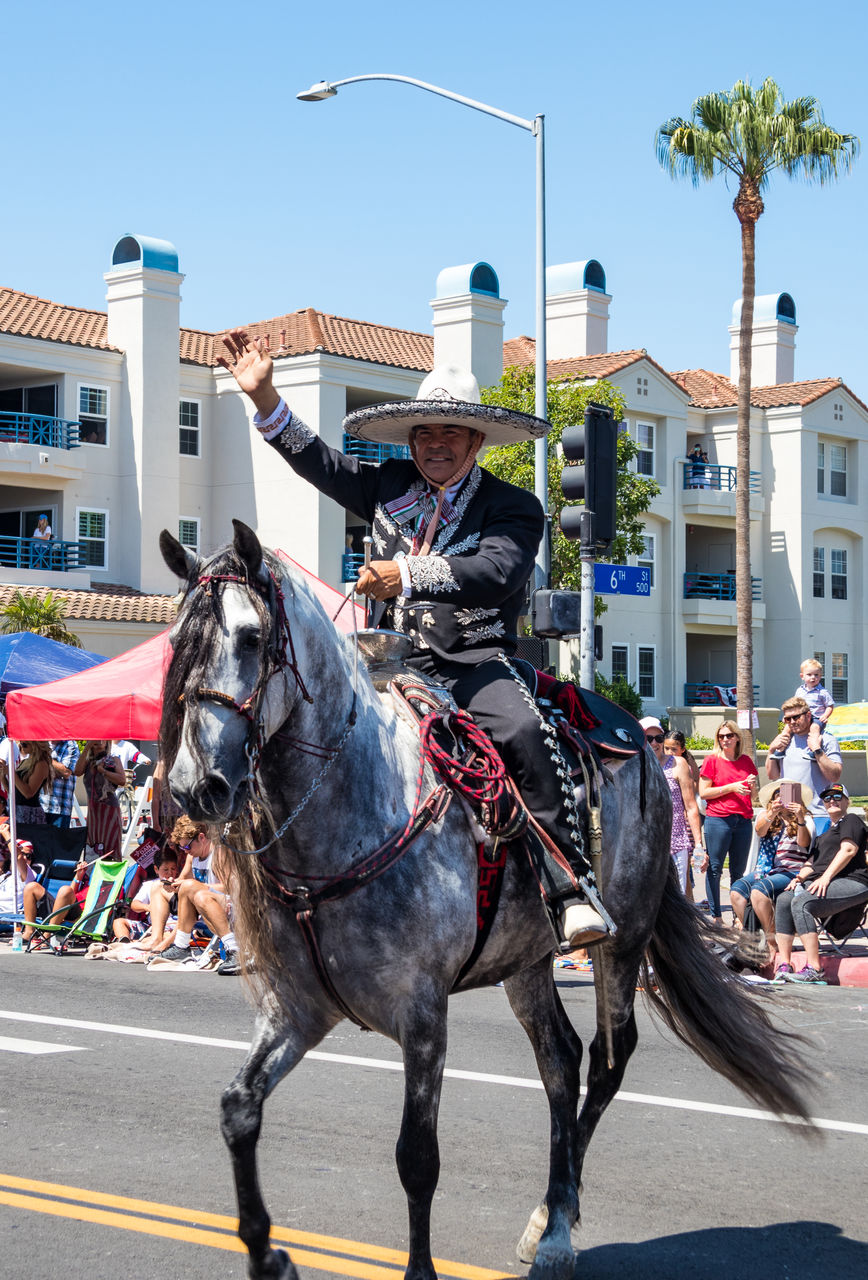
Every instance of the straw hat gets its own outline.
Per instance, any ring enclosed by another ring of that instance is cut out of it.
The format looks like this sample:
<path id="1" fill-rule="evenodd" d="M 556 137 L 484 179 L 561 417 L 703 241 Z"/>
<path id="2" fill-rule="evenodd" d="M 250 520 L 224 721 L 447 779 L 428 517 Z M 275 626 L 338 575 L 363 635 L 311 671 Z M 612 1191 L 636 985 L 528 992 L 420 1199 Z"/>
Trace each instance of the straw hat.
<path id="1" fill-rule="evenodd" d="M 783 782 L 796 782 L 796 780 L 783 778 L 767 783 L 758 793 L 758 805 L 766 809 Z M 810 809 L 813 799 L 813 793 L 810 787 L 800 783 L 801 788 L 802 804 L 806 810 Z"/>
<path id="2" fill-rule="evenodd" d="M 551 427 L 548 422 L 532 415 L 498 406 L 481 404 L 478 381 L 471 373 L 454 365 L 443 365 L 435 368 L 422 382 L 415 400 L 386 402 L 355 411 L 344 418 L 343 429 L 349 435 L 371 442 L 407 445 L 411 428 L 422 425 L 459 425 L 484 433 L 486 446 L 510 444 L 544 437 Z"/>

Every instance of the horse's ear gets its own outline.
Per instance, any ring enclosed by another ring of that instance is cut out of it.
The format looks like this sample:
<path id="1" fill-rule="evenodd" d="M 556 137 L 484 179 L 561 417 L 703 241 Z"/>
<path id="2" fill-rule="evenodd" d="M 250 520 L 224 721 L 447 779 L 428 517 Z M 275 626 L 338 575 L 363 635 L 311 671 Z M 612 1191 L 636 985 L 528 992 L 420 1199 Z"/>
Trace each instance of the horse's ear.
<path id="1" fill-rule="evenodd" d="M 233 518 L 234 536 L 234 546 L 237 553 L 246 567 L 251 579 L 262 578 L 266 576 L 263 564 L 263 553 L 261 544 L 255 532 L 248 526 L 240 520 Z"/>
<path id="2" fill-rule="evenodd" d="M 178 579 L 188 580 L 198 573 L 202 561 L 198 556 L 180 543 L 169 531 L 164 529 L 161 533 L 159 539 L 159 546 L 165 562 Z"/>

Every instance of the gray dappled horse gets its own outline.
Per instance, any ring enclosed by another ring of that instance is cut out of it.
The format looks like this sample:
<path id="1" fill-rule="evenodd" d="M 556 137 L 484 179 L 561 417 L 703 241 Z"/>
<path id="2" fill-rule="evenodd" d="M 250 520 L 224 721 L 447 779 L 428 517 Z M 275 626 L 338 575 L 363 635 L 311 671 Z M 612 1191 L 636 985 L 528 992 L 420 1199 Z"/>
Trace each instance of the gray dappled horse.
<path id="1" fill-rule="evenodd" d="M 449 993 L 503 981 L 510 1006 L 531 1040 L 551 1112 L 550 1174 L 547 1190 L 519 1245 L 533 1280 L 568 1280 L 576 1259 L 570 1235 L 579 1213 L 579 1184 L 588 1141 L 621 1082 L 638 1037 L 632 1005 L 643 955 L 654 965 L 658 1008 L 672 1029 L 709 1064 L 765 1108 L 804 1117 L 796 1053 L 702 939 L 712 932 L 680 892 L 669 862 L 671 804 L 664 776 L 648 751 L 644 820 L 640 815 L 640 756 L 610 766 L 602 790 L 604 900 L 618 928 L 595 967 L 598 1029 L 591 1045 L 587 1095 L 578 1112 L 582 1045 L 561 1005 L 552 973 L 553 935 L 526 857 L 508 857 L 498 911 L 484 948 L 464 978 L 458 978 L 475 945 L 478 862 L 474 832 L 462 806 L 454 802 L 387 871 L 348 896 L 319 906 L 312 923 L 326 983 L 319 977 L 297 918 L 307 889 L 340 879 L 404 829 L 418 799 L 420 736 L 375 690 L 349 639 L 339 634 L 299 573 L 261 548 L 253 531 L 235 520 L 235 543 L 203 562 L 164 531 L 160 544 L 168 566 L 187 583 L 186 599 L 171 637 L 174 651 L 166 680 L 162 734 L 172 792 L 189 816 L 228 828 L 239 933 L 255 964 L 252 976 L 259 1008 L 251 1051 L 222 1098 L 222 1128 L 234 1167 L 242 1239 L 248 1248 L 250 1280 L 290 1280 L 298 1275 L 286 1252 L 269 1247 L 270 1220 L 259 1187 L 255 1153 L 265 1099 L 278 1082 L 348 1014 L 400 1044 L 405 1068 L 405 1106 L 395 1157 L 410 1209 L 407 1280 L 435 1280 L 429 1241 L 430 1210 L 439 1172 L 437 1117 L 446 1048 L 447 1004 Z M 268 846 L 254 855 L 236 850 L 247 834 L 247 847 Z M 606 1048 L 606 1015 L 611 1025 L 611 1063 Z M 438 781 L 426 769 L 422 794 Z"/>

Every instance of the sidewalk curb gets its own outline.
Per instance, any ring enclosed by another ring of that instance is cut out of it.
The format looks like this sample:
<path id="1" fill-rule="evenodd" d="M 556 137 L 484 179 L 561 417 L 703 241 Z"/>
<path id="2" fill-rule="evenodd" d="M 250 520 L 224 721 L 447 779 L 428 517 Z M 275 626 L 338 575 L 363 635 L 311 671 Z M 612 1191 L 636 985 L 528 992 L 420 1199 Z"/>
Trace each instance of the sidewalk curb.
<path id="1" fill-rule="evenodd" d="M 821 954 L 820 963 L 827 985 L 833 985 L 852 988 L 868 988 L 868 955 L 852 956 L 839 956 L 832 954 Z M 776 954 L 774 962 L 761 971 L 763 977 L 773 978 L 775 966 L 780 962 L 780 956 Z M 804 962 L 804 952 L 795 953 L 793 967 L 797 972 Z"/>

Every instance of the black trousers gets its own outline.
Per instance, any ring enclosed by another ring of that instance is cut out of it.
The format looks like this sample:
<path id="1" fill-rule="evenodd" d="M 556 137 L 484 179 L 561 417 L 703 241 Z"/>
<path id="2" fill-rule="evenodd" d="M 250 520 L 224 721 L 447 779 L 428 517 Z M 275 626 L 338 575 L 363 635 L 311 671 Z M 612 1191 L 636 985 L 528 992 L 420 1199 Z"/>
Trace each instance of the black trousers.
<path id="1" fill-rule="evenodd" d="M 529 810 L 565 856 L 577 875 L 586 875 L 591 870 L 585 858 L 568 766 L 560 750 L 554 732 L 542 719 L 525 684 L 506 661 L 496 658 L 476 665 L 448 663 L 429 655 L 414 655 L 407 664 L 421 670 L 447 687 L 459 707 L 469 712 L 492 741 L 514 779 Z M 575 891 L 563 869 L 547 858 L 550 898 L 573 896 Z"/>

